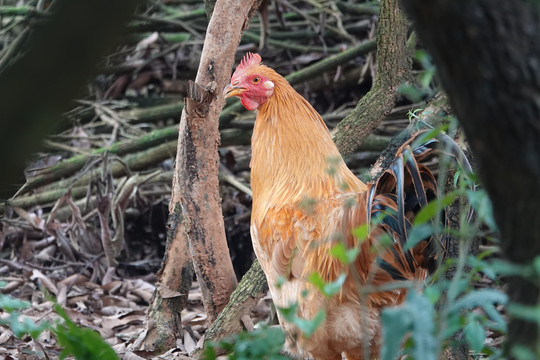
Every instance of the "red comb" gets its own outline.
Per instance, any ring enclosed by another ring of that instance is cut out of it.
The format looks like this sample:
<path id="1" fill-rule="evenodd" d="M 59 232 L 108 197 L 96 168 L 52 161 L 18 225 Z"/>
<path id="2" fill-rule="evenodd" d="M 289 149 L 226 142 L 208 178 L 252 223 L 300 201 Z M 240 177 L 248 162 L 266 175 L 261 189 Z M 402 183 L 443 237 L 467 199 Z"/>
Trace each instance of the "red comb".
<path id="1" fill-rule="evenodd" d="M 251 66 L 258 65 L 262 62 L 262 57 L 261 59 L 260 55 L 249 52 L 248 51 L 240 63 L 237 69 L 244 69 Z"/>

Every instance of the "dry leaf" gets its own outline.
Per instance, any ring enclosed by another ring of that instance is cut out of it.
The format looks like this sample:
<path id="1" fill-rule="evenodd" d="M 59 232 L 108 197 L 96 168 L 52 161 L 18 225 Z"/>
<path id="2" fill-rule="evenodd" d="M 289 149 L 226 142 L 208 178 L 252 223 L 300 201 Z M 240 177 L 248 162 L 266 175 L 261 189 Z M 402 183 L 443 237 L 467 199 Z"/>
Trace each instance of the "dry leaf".
<path id="1" fill-rule="evenodd" d="M 33 280 L 39 279 L 43 285 L 48 291 L 56 296 L 58 295 L 58 290 L 56 286 L 53 282 L 40 271 L 36 269 L 34 269 L 30 278 Z"/>

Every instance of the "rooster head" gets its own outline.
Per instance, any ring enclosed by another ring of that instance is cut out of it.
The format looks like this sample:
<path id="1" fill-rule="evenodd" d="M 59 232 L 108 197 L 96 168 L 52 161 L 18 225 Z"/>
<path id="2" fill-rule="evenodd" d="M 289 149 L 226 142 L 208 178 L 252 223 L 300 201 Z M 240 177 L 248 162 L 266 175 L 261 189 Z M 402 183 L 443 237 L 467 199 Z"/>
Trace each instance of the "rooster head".
<path id="1" fill-rule="evenodd" d="M 224 89 L 223 94 L 225 98 L 233 96 L 238 96 L 247 110 L 254 110 L 260 108 L 274 93 L 274 83 L 270 78 L 275 72 L 271 69 L 261 64 L 262 58 L 257 54 L 247 53 L 233 74 L 230 82 Z"/>

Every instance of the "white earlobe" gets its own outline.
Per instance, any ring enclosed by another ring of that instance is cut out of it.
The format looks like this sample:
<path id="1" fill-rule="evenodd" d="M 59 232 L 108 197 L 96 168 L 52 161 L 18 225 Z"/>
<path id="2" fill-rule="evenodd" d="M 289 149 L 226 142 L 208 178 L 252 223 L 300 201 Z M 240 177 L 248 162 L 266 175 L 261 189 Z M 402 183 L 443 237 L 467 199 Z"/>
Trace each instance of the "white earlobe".
<path id="1" fill-rule="evenodd" d="M 269 90 L 274 88 L 274 83 L 272 81 L 268 80 L 265 83 L 264 81 L 263 87 L 267 89 L 269 89 Z"/>

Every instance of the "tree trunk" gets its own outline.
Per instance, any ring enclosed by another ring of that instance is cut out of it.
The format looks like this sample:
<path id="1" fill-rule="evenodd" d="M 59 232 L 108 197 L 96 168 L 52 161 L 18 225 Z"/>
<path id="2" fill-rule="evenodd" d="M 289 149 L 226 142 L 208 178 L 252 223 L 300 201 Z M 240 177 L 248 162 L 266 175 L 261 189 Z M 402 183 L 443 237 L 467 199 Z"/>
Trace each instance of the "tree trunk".
<path id="1" fill-rule="evenodd" d="M 146 330 L 133 346 L 135 352 L 142 356 L 149 357 L 157 353 L 161 353 L 176 346 L 176 340 L 182 334 L 181 321 L 181 313 L 186 304 L 194 273 L 193 266 L 189 253 L 188 244 L 184 236 L 185 232 L 180 205 L 171 201 L 169 211 L 169 226 L 167 234 L 167 244 L 162 266 L 157 275 L 158 281 L 148 312 L 146 323 Z"/>
<path id="2" fill-rule="evenodd" d="M 255 2 L 251 0 L 218 0 L 209 23 L 196 79 L 190 84 L 179 128 L 179 139 L 170 208 L 172 226 L 168 238 L 169 244 L 164 260 L 153 302 L 149 310 L 148 333 L 141 348 L 156 351 L 173 344 L 180 335 L 180 313 L 184 306 L 191 281 L 192 264 L 198 279 L 209 324 L 227 304 L 230 295 L 236 286 L 236 280 L 226 241 L 218 184 L 218 151 L 219 141 L 218 120 L 224 101 L 221 91 L 229 80 L 235 54 L 243 28 L 253 13 Z M 173 293 L 171 297 L 165 299 L 164 293 Z"/>
<path id="3" fill-rule="evenodd" d="M 537 3 L 528 1 L 513 1 L 495 2 L 487 0 L 435 1 L 404 0 L 420 37 L 432 55 L 447 93 L 466 134 L 478 165 L 478 172 L 492 201 L 495 218 L 501 232 L 503 254 L 513 263 L 529 266 L 540 253 L 540 224 L 538 220 L 540 172 L 540 45 L 540 13 Z M 517 358 L 517 349 L 528 349 L 531 355 L 537 354 L 540 347 L 538 323 L 517 317 L 511 311 L 506 350 L 508 358 Z M 516 276 L 508 280 L 508 293 L 512 302 L 530 307 L 537 306 L 540 293 L 539 282 Z"/>
<path id="4" fill-rule="evenodd" d="M 240 40 L 243 28 L 254 12 L 256 2 L 252 0 L 221 0 L 216 2 L 215 8 L 209 23 L 196 80 L 189 87 L 180 125 L 179 143 L 176 164 L 176 176 L 173 184 L 172 203 L 179 202 L 183 212 L 183 221 L 190 250 L 202 295 L 204 305 L 210 324 L 227 304 L 230 295 L 237 284 L 226 241 L 219 191 L 218 171 L 219 161 L 218 151 L 219 143 L 219 115 L 225 103 L 221 91 L 229 81 L 235 52 Z"/>
<path id="5" fill-rule="evenodd" d="M 229 304 L 225 308 L 219 315 L 214 323 L 210 326 L 206 332 L 203 346 L 211 342 L 218 342 L 227 337 L 245 330 L 249 330 L 242 321 L 244 316 L 250 316 L 253 308 L 258 302 L 263 297 L 267 294 L 269 288 L 267 284 L 265 275 L 258 261 L 256 260 L 248 271 L 243 277 L 236 290 L 232 293 Z M 203 349 L 197 349 L 198 354 Z"/>

